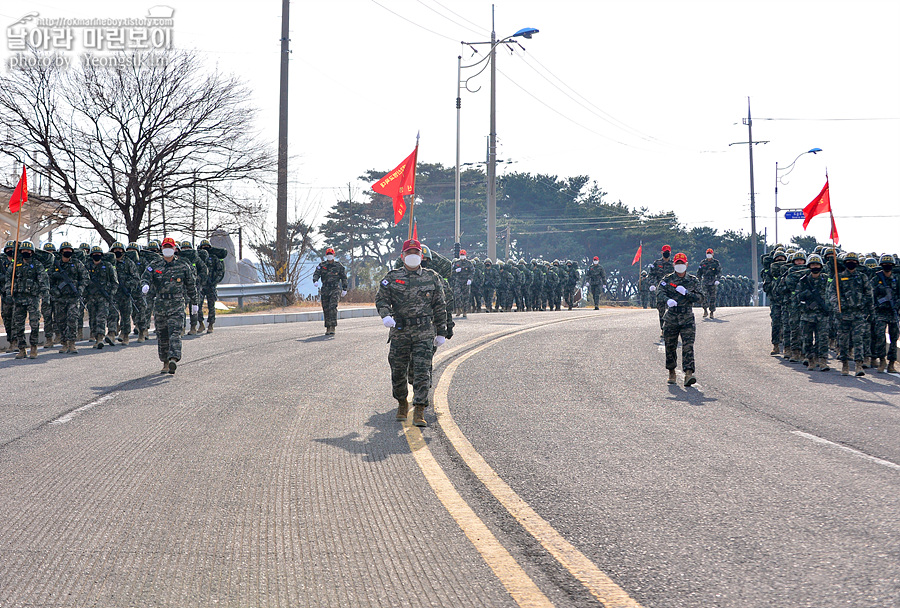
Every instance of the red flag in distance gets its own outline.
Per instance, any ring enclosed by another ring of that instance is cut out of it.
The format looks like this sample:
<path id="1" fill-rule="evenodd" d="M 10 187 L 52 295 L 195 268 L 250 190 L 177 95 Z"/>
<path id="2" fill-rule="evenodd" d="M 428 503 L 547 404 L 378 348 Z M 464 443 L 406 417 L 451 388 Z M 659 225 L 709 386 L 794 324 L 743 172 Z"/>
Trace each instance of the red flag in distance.
<path id="1" fill-rule="evenodd" d="M 28 202 L 28 193 L 26 167 L 23 165 L 22 175 L 9 201 L 9 207 L 10 213 L 17 213 L 21 208 L 23 203 Z"/>
<path id="2" fill-rule="evenodd" d="M 642 251 L 642 243 L 639 247 L 633 260 L 632 265 L 638 263 L 641 257 Z"/>
<path id="3" fill-rule="evenodd" d="M 395 224 L 399 224 L 406 212 L 406 207 L 403 195 L 414 195 L 417 152 L 418 145 L 413 152 L 392 171 L 382 177 L 379 181 L 372 185 L 372 189 L 377 193 L 393 198 L 394 218 Z"/>

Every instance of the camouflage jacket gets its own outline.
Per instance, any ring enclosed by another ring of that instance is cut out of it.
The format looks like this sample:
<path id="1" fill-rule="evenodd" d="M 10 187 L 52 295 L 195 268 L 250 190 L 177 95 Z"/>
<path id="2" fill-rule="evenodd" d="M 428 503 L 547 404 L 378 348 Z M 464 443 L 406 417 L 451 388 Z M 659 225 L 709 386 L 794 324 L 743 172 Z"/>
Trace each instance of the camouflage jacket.
<path id="1" fill-rule="evenodd" d="M 659 299 L 664 302 L 671 299 L 677 303 L 675 307 L 666 307 L 666 320 L 680 323 L 693 322 L 694 316 L 692 308 L 693 304 L 702 301 L 703 297 L 699 279 L 695 276 L 687 273 L 681 278 L 674 272 L 667 275 L 660 281 L 659 294 Z M 676 289 L 681 285 L 686 289 L 686 294 L 681 294 Z"/>
<path id="2" fill-rule="evenodd" d="M 866 277 L 862 273 L 845 270 L 838 275 L 837 280 L 829 281 L 829 297 L 833 310 L 838 311 L 838 298 L 836 285 L 839 285 L 840 295 L 840 313 L 845 314 L 874 314 L 874 301 L 871 287 Z"/>
<path id="3" fill-rule="evenodd" d="M 118 290 L 119 283 L 114 263 L 104 259 L 96 263 L 92 259 L 85 265 L 89 281 L 84 292 L 85 297 L 93 296 L 97 297 L 101 297 L 108 300 L 112 300 Z"/>
<path id="4" fill-rule="evenodd" d="M 215 255 L 208 255 L 206 260 L 204 260 L 208 269 L 208 273 L 207 280 L 203 287 L 206 289 L 212 289 L 224 279 L 225 271 L 225 265 L 224 261 Z"/>
<path id="5" fill-rule="evenodd" d="M 584 278 L 586 283 L 588 283 L 592 286 L 603 286 L 608 282 L 604 268 L 598 263 L 596 264 L 591 264 L 585 272 Z"/>
<path id="6" fill-rule="evenodd" d="M 505 264 L 499 267 L 498 274 L 499 280 L 497 288 L 504 291 L 512 289 L 515 283 L 515 274 L 508 265 Z"/>
<path id="7" fill-rule="evenodd" d="M 500 283 L 500 275 L 496 265 L 492 264 L 489 266 L 485 263 L 484 278 L 484 286 L 488 288 L 497 288 Z"/>
<path id="8" fill-rule="evenodd" d="M 162 258 L 160 263 L 148 265 L 141 278 L 141 285 L 148 285 L 155 289 L 156 297 L 154 306 L 157 313 L 168 315 L 176 314 L 180 311 L 184 313 L 184 302 L 187 298 L 193 306 L 198 304 L 198 294 L 191 264 L 183 258 L 177 257 L 170 262 Z"/>
<path id="9" fill-rule="evenodd" d="M 721 273 L 721 264 L 716 258 L 705 258 L 700 264 L 697 272 L 697 276 L 701 281 L 703 285 L 714 285 L 715 281 L 719 280 Z"/>
<path id="10" fill-rule="evenodd" d="M 473 280 L 475 272 L 475 268 L 472 262 L 468 260 L 458 259 L 453 261 L 451 268 L 451 281 L 455 282 L 459 282 L 464 285 L 468 280 Z"/>
<path id="11" fill-rule="evenodd" d="M 348 280 L 344 266 L 339 262 L 335 260 L 333 261 L 322 261 L 316 268 L 313 275 L 313 281 L 322 281 L 322 292 L 331 291 L 348 291 Z"/>
<path id="12" fill-rule="evenodd" d="M 73 256 L 68 263 L 59 258 L 48 271 L 51 297 L 55 300 L 60 299 L 77 299 L 82 297 L 89 281 L 88 273 L 84 265 Z"/>
<path id="13" fill-rule="evenodd" d="M 531 286 L 532 291 L 538 291 L 543 289 L 544 285 L 544 271 L 543 267 L 537 264 L 533 264 L 531 270 Z"/>
<path id="14" fill-rule="evenodd" d="M 878 315 L 896 318 L 900 307 L 900 279 L 892 273 L 889 279 L 883 271 L 878 271 L 871 282 L 875 311 Z"/>
<path id="15" fill-rule="evenodd" d="M 519 285 L 522 289 L 526 289 L 530 288 L 533 279 L 531 270 L 526 263 L 521 263 L 517 265 L 519 271 L 520 281 Z"/>
<path id="16" fill-rule="evenodd" d="M 781 299 L 783 305 L 795 305 L 794 293 L 800 280 L 808 271 L 805 265 L 788 265 L 785 269 L 783 274 L 776 288 L 776 292 Z"/>
<path id="17" fill-rule="evenodd" d="M 13 260 L 6 255 L 0 251 L 0 293 L 6 293 L 7 289 L 6 280 L 6 276 L 8 268 L 13 264 Z"/>
<path id="18" fill-rule="evenodd" d="M 648 275 L 651 285 L 660 283 L 664 277 L 674 272 L 674 266 L 671 258 L 668 259 L 660 258 L 653 262 L 652 267 L 649 271 Z"/>
<path id="19" fill-rule="evenodd" d="M 828 316 L 831 312 L 831 305 L 828 295 L 829 279 L 823 272 L 817 279 L 808 273 L 799 279 L 794 295 L 794 302 L 801 314 L 801 320 L 815 320 L 816 315 Z"/>
<path id="20" fill-rule="evenodd" d="M 375 305 L 381 317 L 392 316 L 398 326 L 391 329 L 391 339 L 401 331 L 406 335 L 410 334 L 419 339 L 424 339 L 435 334 L 447 336 L 447 309 L 443 291 L 443 280 L 435 271 L 421 267 L 411 272 L 404 267 L 387 273 L 381 282 L 375 298 Z"/>
<path id="21" fill-rule="evenodd" d="M 185 261 L 192 270 L 195 284 L 195 289 L 207 283 L 208 279 L 208 269 L 206 265 L 202 260 L 196 250 L 190 249 L 184 249 L 177 252 L 176 257 Z"/>
<path id="22" fill-rule="evenodd" d="M 558 266 L 550 266 L 547 270 L 544 277 L 545 279 L 545 286 L 548 288 L 555 289 L 559 284 L 560 280 L 560 276 L 558 270 Z"/>
<path id="23" fill-rule="evenodd" d="M 581 274 L 576 264 L 572 264 L 571 266 L 567 266 L 566 286 L 570 288 L 574 288 L 577 283 L 579 279 Z"/>
<path id="24" fill-rule="evenodd" d="M 128 256 L 124 256 L 116 260 L 115 264 L 118 281 L 118 294 L 123 296 L 138 297 L 139 293 L 140 277 L 139 271 L 136 264 Z"/>
<path id="25" fill-rule="evenodd" d="M 15 283 L 12 287 L 14 296 L 39 296 L 43 298 L 49 297 L 49 280 L 44 266 L 34 258 L 27 262 L 23 261 L 21 254 L 15 266 Z M 8 295 L 13 277 L 13 264 L 11 261 L 7 267 L 4 288 L 4 292 Z"/>
<path id="26" fill-rule="evenodd" d="M 484 264 L 479 261 L 473 263 L 474 270 L 473 277 L 473 281 L 472 286 L 479 288 L 483 286 L 484 282 Z"/>

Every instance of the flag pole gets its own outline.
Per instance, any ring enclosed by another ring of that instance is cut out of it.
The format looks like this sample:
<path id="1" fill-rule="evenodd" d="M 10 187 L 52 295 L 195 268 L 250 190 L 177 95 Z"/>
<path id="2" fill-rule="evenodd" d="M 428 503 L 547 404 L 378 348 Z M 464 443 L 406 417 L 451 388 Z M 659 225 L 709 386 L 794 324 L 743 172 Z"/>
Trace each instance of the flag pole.
<path id="1" fill-rule="evenodd" d="M 408 234 L 408 240 L 412 240 L 413 236 L 414 220 L 415 191 L 413 191 L 410 196 L 410 212 Z M 416 143 L 416 148 L 415 160 L 413 168 L 413 178 L 415 178 L 418 156 L 418 151 L 420 132 L 417 132 Z"/>
<path id="2" fill-rule="evenodd" d="M 10 285 L 10 297 L 13 298 L 13 292 L 15 280 L 16 268 L 20 233 L 21 217 L 22 205 L 20 201 L 20 206 L 17 214 L 18 218 L 17 222 L 16 243 L 14 250 L 14 258 L 11 282 Z"/>
<path id="3" fill-rule="evenodd" d="M 842 313 L 841 299 L 840 294 L 840 281 L 837 263 L 837 255 L 836 246 L 834 238 L 835 229 L 835 224 L 830 202 L 830 185 L 829 188 L 829 211 L 831 222 L 831 229 L 830 234 L 832 242 L 833 259 L 835 272 L 835 282 L 836 292 L 839 314 Z M 826 169 L 826 184 L 830 183 L 829 182 L 827 168 Z"/>

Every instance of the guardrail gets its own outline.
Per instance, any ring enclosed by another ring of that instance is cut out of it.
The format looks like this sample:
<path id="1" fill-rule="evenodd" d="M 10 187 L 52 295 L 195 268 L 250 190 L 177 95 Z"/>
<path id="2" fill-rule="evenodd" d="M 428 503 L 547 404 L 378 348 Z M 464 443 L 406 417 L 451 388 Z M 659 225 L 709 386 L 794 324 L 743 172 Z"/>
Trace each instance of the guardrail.
<path id="1" fill-rule="evenodd" d="M 237 299 L 239 308 L 243 308 L 243 299 L 246 297 L 257 297 L 275 295 L 282 295 L 282 305 L 287 305 L 287 300 L 286 296 L 292 292 L 293 288 L 289 282 L 272 282 L 268 283 L 226 284 L 219 284 L 216 288 L 219 299 Z"/>

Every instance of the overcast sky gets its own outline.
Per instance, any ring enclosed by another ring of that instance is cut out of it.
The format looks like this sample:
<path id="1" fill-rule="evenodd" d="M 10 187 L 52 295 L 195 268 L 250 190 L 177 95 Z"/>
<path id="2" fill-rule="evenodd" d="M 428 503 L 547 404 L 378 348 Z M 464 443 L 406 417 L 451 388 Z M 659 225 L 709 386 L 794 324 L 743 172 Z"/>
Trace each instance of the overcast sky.
<path id="1" fill-rule="evenodd" d="M 609 200 L 658 211 L 673 210 L 686 225 L 750 231 L 750 188 L 748 146 L 729 143 L 747 141 L 747 97 L 752 102 L 754 139 L 769 142 L 754 147 L 757 225 L 774 242 L 775 163 L 786 166 L 803 152 L 817 146 L 824 152 L 804 155 L 779 190 L 780 207 L 803 207 L 821 190 L 828 170 L 834 211 L 843 246 L 856 250 L 899 251 L 900 199 L 897 183 L 900 163 L 900 4 L 897 0 L 809 1 L 640 1 L 509 0 L 496 2 L 496 34 L 502 38 L 526 26 L 541 30 L 520 49 L 498 52 L 497 108 L 498 158 L 511 161 L 500 170 L 569 176 L 587 174 L 609 193 Z M 369 186 L 354 179 L 367 169 L 391 169 L 411 151 L 421 131 L 420 161 L 455 163 L 457 60 L 462 42 L 490 39 L 491 2 L 479 0 L 308 0 L 291 4 L 290 129 L 290 198 L 316 223 L 350 183 L 357 192 Z M 211 67 L 240 75 L 254 91 L 252 102 L 261 109 L 259 129 L 276 144 L 281 1 L 248 2 L 159 1 L 175 8 L 175 46 L 198 49 Z M 29 10 L 47 17 L 142 17 L 155 2 L 50 1 L 2 4 L 0 18 L 10 24 Z M 484 161 L 489 123 L 489 73 L 485 70 L 462 96 L 462 162 Z M 780 241 L 803 232 L 801 220 L 778 220 Z M 828 219 L 816 218 L 808 231 L 823 240 L 828 236 Z M 469 48 L 463 49 L 464 65 L 478 60 Z"/>

